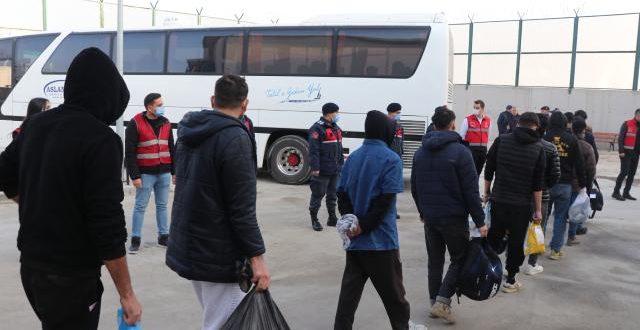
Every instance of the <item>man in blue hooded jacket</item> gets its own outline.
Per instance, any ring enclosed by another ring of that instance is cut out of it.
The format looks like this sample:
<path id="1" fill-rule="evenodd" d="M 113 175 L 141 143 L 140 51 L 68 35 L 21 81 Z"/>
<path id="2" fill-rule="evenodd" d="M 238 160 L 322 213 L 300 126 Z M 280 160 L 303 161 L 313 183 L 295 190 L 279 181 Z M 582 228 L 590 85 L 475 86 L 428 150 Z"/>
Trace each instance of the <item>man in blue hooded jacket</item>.
<path id="1" fill-rule="evenodd" d="M 451 298 L 455 292 L 458 277 L 468 249 L 469 241 L 469 231 L 468 216 L 471 215 L 476 226 L 480 230 L 481 236 L 486 237 L 488 230 L 484 222 L 484 214 L 479 193 L 478 176 L 471 152 L 463 143 L 459 134 L 455 132 L 455 115 L 453 111 L 446 109 L 435 113 L 432 119 L 436 130 L 424 135 L 421 148 L 415 153 L 411 179 L 412 194 L 424 225 L 428 259 L 428 279 L 431 308 L 431 316 L 445 319 L 449 324 L 454 322 L 451 312 Z M 445 277 L 442 278 L 445 259 L 445 253 L 448 248 L 451 258 L 451 262 Z"/>

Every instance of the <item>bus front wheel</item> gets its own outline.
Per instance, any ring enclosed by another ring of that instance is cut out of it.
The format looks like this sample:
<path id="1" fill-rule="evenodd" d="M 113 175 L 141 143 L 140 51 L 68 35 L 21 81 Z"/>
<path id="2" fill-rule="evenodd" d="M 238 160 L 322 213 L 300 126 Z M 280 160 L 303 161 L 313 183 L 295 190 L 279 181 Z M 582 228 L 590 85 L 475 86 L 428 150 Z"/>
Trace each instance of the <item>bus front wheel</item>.
<path id="1" fill-rule="evenodd" d="M 307 182 L 310 176 L 310 165 L 308 155 L 309 153 L 308 142 L 301 137 L 293 135 L 288 135 L 277 139 L 271 146 L 268 153 L 269 169 L 271 176 L 278 182 L 286 184 L 301 184 Z"/>

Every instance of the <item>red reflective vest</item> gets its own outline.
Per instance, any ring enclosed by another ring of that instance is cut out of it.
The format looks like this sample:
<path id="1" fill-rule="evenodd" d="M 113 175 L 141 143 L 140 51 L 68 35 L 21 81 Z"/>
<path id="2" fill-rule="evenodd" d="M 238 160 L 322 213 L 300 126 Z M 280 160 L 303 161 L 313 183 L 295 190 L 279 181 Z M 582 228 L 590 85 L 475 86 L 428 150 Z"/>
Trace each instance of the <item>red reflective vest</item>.
<path id="1" fill-rule="evenodd" d="M 144 113 L 139 113 L 132 119 L 135 121 L 138 133 L 138 142 L 136 152 L 138 166 L 145 167 L 157 166 L 163 164 L 170 164 L 172 163 L 169 146 L 169 139 L 171 130 L 171 126 L 168 120 L 162 125 L 159 132 L 159 136 L 157 136 L 148 121 L 143 118 Z"/>
<path id="2" fill-rule="evenodd" d="M 475 114 L 472 114 L 466 117 L 468 124 L 468 128 L 464 139 L 468 142 L 470 146 L 482 146 L 486 147 L 488 145 L 489 135 L 490 122 L 491 122 L 489 117 L 485 115 L 481 123 Z"/>
<path id="3" fill-rule="evenodd" d="M 633 150 L 635 149 L 636 141 L 637 129 L 638 129 L 636 120 L 632 119 L 627 121 L 627 132 L 625 137 L 624 138 L 624 148 L 626 149 Z"/>

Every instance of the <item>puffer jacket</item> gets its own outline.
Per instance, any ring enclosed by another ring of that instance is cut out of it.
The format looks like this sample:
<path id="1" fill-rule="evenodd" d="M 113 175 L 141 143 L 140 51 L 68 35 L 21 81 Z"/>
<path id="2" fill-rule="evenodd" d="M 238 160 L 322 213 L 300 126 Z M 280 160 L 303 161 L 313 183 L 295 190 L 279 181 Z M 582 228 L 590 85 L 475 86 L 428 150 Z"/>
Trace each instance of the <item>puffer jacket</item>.
<path id="1" fill-rule="evenodd" d="M 182 277 L 191 280 L 221 283 L 237 282 L 237 268 L 239 263 L 246 258 L 262 255 L 266 251 L 256 217 L 256 164 L 255 143 L 246 127 L 239 119 L 231 117 L 217 111 L 204 110 L 199 112 L 188 113 L 179 124 L 175 163 L 176 175 L 176 187 L 172 213 L 171 230 L 166 257 L 166 264 Z"/>
<path id="2" fill-rule="evenodd" d="M 542 192 L 542 200 L 550 200 L 549 189 L 558 183 L 561 174 L 560 161 L 557 150 L 555 145 L 541 138 L 540 142 L 542 145 L 545 152 L 546 157 L 545 176 L 544 184 Z"/>

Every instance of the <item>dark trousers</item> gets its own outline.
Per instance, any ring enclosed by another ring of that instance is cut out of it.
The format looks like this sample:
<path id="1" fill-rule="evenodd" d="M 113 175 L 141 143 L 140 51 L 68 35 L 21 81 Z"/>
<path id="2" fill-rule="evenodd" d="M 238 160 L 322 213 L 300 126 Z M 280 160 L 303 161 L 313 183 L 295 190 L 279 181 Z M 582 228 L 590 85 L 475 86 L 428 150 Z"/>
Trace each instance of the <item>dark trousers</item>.
<path id="1" fill-rule="evenodd" d="M 532 219 L 532 211 L 531 206 L 521 206 L 513 205 L 492 201 L 491 212 L 491 225 L 488 235 L 488 241 L 490 245 L 494 250 L 499 251 L 505 235 L 507 235 L 507 248 L 506 269 L 510 277 L 514 277 L 519 272 L 519 268 L 522 264 L 525 258 L 523 246 L 529 224 Z"/>
<path id="2" fill-rule="evenodd" d="M 470 147 L 472 154 L 472 155 L 476 169 L 478 176 L 482 172 L 484 165 L 486 161 L 487 153 L 487 148 L 485 147 L 477 147 L 473 146 L 471 147 Z"/>
<path id="3" fill-rule="evenodd" d="M 451 224 L 425 224 L 425 231 L 426 245 L 428 256 L 428 281 L 429 297 L 432 304 L 437 300 L 446 304 L 450 304 L 450 298 L 454 295 L 458 279 L 459 274 L 464 263 L 469 244 L 469 231 L 467 218 L 460 219 L 451 219 Z M 449 251 L 450 259 L 450 264 L 444 279 L 442 279 L 445 260 L 445 253 L 447 249 Z"/>
<path id="4" fill-rule="evenodd" d="M 623 182 L 626 177 L 626 182 L 624 190 L 625 195 L 629 193 L 632 186 L 637 169 L 639 161 L 639 154 L 634 151 L 630 151 L 624 150 L 625 157 L 620 158 L 621 164 L 621 169 L 616 181 L 614 192 L 619 192 Z"/>
<path id="5" fill-rule="evenodd" d="M 31 306 L 41 322 L 43 330 L 94 330 L 98 328 L 103 287 L 99 276 L 80 277 L 76 276 L 64 276 L 45 273 L 21 266 L 21 277 L 24 290 Z"/>
<path id="6" fill-rule="evenodd" d="M 403 284 L 402 267 L 398 249 L 389 251 L 347 251 L 346 262 L 334 326 L 334 330 L 348 330 L 352 329 L 355 314 L 366 282 L 370 278 L 384 305 L 393 330 L 407 330 L 410 316 L 410 306 L 405 297 L 406 293 Z"/>
<path id="7" fill-rule="evenodd" d="M 326 196 L 326 203 L 327 209 L 331 212 L 335 211 L 337 204 L 337 197 L 336 193 L 337 189 L 337 183 L 339 178 L 339 174 L 335 174 L 330 176 L 326 175 L 314 176 L 311 177 L 310 187 L 312 192 L 310 201 L 309 210 L 316 215 L 320 208 L 322 199 Z"/>

